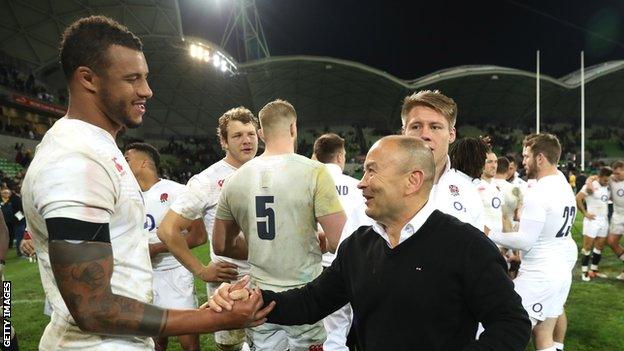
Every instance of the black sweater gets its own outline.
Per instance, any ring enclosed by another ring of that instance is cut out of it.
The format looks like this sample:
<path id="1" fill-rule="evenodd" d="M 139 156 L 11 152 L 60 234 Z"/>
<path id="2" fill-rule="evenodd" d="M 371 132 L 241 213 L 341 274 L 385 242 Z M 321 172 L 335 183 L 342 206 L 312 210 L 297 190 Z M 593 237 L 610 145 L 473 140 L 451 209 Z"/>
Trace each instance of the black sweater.
<path id="1" fill-rule="evenodd" d="M 278 293 L 267 291 L 262 292 L 265 304 L 273 300 L 277 302 L 275 309 L 268 315 L 268 322 L 285 325 L 309 324 L 318 321 L 350 301 L 354 312 L 354 326 L 357 338 L 358 350 L 376 351 L 397 350 L 470 350 L 523 351 L 529 341 L 531 324 L 511 281 L 506 274 L 506 265 L 496 246 L 479 230 L 452 217 L 436 210 L 416 233 L 393 249 L 389 248 L 385 240 L 369 226 L 361 227 L 341 244 L 336 260 L 318 278 L 301 288 Z M 481 321 L 486 330 L 477 342 L 475 339 L 477 321 Z"/>

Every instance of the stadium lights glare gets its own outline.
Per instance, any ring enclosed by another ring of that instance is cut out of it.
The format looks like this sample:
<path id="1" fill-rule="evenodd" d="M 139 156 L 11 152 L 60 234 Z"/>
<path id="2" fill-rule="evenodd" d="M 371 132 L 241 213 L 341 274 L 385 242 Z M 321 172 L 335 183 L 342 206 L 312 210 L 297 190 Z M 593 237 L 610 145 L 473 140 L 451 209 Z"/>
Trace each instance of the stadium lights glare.
<path id="1" fill-rule="evenodd" d="M 189 53 L 192 58 L 202 61 L 207 63 L 211 61 L 215 69 L 219 70 L 222 72 L 226 72 L 228 71 L 232 73 L 237 69 L 236 65 L 231 58 L 217 49 L 212 46 L 208 44 L 200 43 L 190 43 L 189 47 Z"/>

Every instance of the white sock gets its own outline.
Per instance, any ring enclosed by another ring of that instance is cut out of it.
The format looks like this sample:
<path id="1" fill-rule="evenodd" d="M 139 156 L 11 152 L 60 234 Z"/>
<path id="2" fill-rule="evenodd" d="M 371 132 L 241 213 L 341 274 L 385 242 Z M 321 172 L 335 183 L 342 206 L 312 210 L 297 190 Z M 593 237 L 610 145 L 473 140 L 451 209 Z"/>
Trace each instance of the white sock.
<path id="1" fill-rule="evenodd" d="M 542 349 L 536 350 L 537 351 L 556 351 L 556 347 L 555 346 L 551 346 L 553 347 L 550 347 Z"/>
<path id="2" fill-rule="evenodd" d="M 557 350 L 559 350 L 563 351 L 564 349 L 564 345 L 563 343 L 555 342 L 554 341 L 554 345 Z"/>
<path id="3" fill-rule="evenodd" d="M 619 259 L 623 261 L 624 261 L 624 253 L 618 257 L 620 258 Z"/>
<path id="4" fill-rule="evenodd" d="M 601 254 L 601 250 L 596 248 L 593 248 L 593 253 L 600 254 Z"/>

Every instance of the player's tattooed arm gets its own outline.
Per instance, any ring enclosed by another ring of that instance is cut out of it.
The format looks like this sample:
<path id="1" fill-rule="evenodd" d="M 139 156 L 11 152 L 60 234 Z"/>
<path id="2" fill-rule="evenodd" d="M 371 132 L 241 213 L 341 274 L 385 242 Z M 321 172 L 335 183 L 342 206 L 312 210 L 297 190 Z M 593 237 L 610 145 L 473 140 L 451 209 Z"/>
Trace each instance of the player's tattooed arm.
<path id="1" fill-rule="evenodd" d="M 84 241 L 77 243 L 69 242 L 65 240 L 51 240 L 49 246 L 50 262 L 58 288 L 71 314 L 82 331 L 98 334 L 153 336 L 159 335 L 165 327 L 167 316 L 167 311 L 134 299 L 114 294 L 111 289 L 110 282 L 113 270 L 113 257 L 110 243 Z"/>

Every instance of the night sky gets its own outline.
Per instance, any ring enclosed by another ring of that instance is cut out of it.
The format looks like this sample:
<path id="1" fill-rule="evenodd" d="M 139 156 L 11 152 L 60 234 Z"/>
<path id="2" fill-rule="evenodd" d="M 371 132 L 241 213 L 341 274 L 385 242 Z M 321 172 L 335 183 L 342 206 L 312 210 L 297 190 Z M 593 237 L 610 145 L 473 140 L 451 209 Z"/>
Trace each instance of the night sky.
<path id="1" fill-rule="evenodd" d="M 463 65 L 477 65 L 490 64 L 535 71 L 535 50 L 541 50 L 541 72 L 557 78 L 579 69 L 579 51 L 585 50 L 586 66 L 624 58 L 624 1 L 610 0 L 572 0 L 550 1 L 528 0 L 417 1 L 319 0 L 256 0 L 271 55 L 306 55 L 327 56 L 360 62 L 392 74 L 403 79 L 415 79 L 438 70 Z M 233 0 L 179 0 L 184 34 L 196 36 L 220 43 Z"/>

